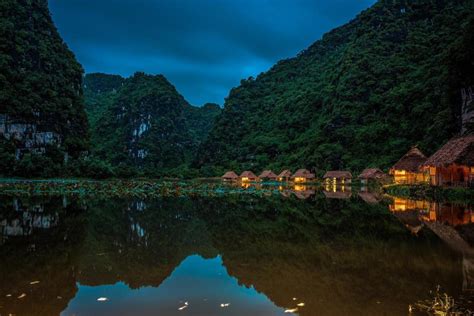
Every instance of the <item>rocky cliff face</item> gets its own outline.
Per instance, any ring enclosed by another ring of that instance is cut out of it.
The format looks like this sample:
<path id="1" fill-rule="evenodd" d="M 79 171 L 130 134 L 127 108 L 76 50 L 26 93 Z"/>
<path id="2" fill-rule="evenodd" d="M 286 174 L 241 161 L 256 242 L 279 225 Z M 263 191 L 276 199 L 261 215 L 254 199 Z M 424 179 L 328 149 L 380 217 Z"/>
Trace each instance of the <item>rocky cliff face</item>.
<path id="1" fill-rule="evenodd" d="M 15 143 L 15 159 L 20 160 L 24 153 L 45 154 L 47 146 L 55 146 L 59 147 L 62 143 L 62 139 L 61 135 L 55 132 L 49 131 L 47 127 L 43 128 L 37 122 L 31 121 L 27 123 L 20 122 L 6 115 L 0 115 L 0 134 L 8 141 Z"/>
<path id="2" fill-rule="evenodd" d="M 0 118 L 0 136 L 3 146 L 7 143 L 14 149 L 16 158 L 21 159 L 24 154 L 48 154 L 48 148 L 53 147 L 66 155 L 78 155 L 87 148 L 87 120 L 84 109 L 82 94 L 82 68 L 61 38 L 52 21 L 46 0 L 6 0 L 0 2 Z"/>

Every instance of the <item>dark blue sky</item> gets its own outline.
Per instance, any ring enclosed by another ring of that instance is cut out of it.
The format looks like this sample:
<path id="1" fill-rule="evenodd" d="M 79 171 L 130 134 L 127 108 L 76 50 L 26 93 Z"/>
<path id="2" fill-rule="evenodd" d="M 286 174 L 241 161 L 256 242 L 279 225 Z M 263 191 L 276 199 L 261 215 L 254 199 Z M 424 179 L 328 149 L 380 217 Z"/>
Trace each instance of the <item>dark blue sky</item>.
<path id="1" fill-rule="evenodd" d="M 326 32 L 349 21 L 361 11 L 373 4 L 375 0 L 184 0 L 49 0 L 49 5 L 55 22 L 62 36 L 84 67 L 86 72 L 103 72 L 128 76 L 137 71 L 165 75 L 191 104 L 200 105 L 208 101 L 222 104 L 230 89 L 239 84 L 240 79 L 255 76 L 269 68 L 280 59 L 292 57 L 318 39 Z"/>

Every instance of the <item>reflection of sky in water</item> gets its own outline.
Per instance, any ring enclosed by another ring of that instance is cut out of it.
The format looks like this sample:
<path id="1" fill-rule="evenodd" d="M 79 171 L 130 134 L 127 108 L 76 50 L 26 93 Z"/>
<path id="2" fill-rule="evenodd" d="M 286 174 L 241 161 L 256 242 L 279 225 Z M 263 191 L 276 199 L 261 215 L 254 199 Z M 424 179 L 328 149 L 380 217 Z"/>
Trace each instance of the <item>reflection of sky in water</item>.
<path id="1" fill-rule="evenodd" d="M 205 259 L 198 255 L 194 255 L 186 258 L 158 288 L 148 287 L 133 290 L 120 281 L 114 285 L 94 286 L 86 286 L 78 285 L 79 289 L 77 295 L 70 303 L 62 315 L 197 315 L 291 315 L 284 313 L 284 309 L 277 307 L 264 295 L 251 288 L 240 286 L 235 278 L 229 276 L 223 264 L 220 256 L 213 259 Z M 97 302 L 98 297 L 106 297 L 110 300 L 104 302 Z M 177 310 L 187 302 L 189 306 L 182 310 Z M 231 303 L 228 307 L 221 308 L 220 304 Z"/>

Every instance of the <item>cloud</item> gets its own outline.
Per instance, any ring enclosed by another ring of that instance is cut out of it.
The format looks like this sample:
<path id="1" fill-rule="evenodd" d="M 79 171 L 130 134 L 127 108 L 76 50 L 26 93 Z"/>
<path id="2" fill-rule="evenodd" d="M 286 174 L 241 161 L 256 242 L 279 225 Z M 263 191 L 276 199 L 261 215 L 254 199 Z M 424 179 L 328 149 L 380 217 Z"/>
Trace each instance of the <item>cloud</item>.
<path id="1" fill-rule="evenodd" d="M 323 33 L 350 20 L 362 10 L 373 4 L 376 0 L 333 0 L 329 1 L 307 0 L 110 0 L 50 0 L 49 4 L 56 24 L 61 34 L 87 72 L 102 72 L 120 74 L 126 77 L 139 70 L 149 73 L 162 73 L 171 81 L 190 103 L 198 105 L 208 102 L 222 103 L 232 87 L 238 85 L 241 79 L 265 71 L 280 59 L 292 57 L 321 37 Z"/>

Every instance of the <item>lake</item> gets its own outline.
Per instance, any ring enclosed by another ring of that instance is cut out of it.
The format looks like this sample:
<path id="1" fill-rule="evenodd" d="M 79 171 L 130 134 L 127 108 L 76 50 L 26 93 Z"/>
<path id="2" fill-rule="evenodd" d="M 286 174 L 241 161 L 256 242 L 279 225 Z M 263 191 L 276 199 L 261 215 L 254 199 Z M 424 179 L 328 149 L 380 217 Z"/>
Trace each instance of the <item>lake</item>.
<path id="1" fill-rule="evenodd" d="M 270 190 L 264 194 L 221 194 L 214 196 L 169 196 L 151 199 L 72 196 L 0 196 L 0 315 L 335 315 L 407 315 L 409 305 L 430 298 L 438 286 L 452 297 L 468 302 L 473 296 L 474 260 L 470 260 L 471 208 L 467 206 L 388 198 L 368 192 L 357 192 L 349 190 L 322 190 L 305 187 L 289 189 L 281 188 L 278 195 Z"/>

